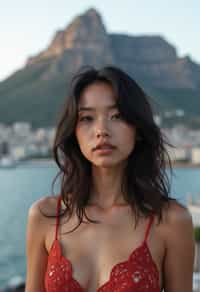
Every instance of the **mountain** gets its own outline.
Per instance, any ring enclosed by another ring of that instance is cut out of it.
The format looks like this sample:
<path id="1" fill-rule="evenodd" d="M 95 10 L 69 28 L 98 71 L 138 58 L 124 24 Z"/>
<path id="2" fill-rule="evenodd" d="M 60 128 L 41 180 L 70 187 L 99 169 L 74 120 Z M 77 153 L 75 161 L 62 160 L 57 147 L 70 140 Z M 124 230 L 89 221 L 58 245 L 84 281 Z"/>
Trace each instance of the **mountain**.
<path id="1" fill-rule="evenodd" d="M 67 92 L 68 83 L 73 73 L 77 71 L 82 65 L 92 65 L 98 68 L 107 64 L 111 64 L 119 66 L 127 72 L 144 87 L 148 94 L 152 96 L 159 105 L 161 110 L 168 109 L 182 108 L 187 115 L 187 122 L 194 120 L 200 125 L 200 121 L 198 117 L 200 113 L 200 65 L 196 63 L 188 56 L 181 58 L 177 55 L 176 48 L 170 44 L 161 36 L 134 36 L 122 34 L 111 34 L 107 32 L 101 16 L 95 9 L 91 8 L 83 14 L 78 16 L 65 28 L 56 32 L 50 43 L 46 49 L 34 56 L 28 58 L 25 66 L 0 83 L 0 122 L 9 123 L 21 120 L 31 122 L 34 127 L 54 125 L 65 96 Z"/>

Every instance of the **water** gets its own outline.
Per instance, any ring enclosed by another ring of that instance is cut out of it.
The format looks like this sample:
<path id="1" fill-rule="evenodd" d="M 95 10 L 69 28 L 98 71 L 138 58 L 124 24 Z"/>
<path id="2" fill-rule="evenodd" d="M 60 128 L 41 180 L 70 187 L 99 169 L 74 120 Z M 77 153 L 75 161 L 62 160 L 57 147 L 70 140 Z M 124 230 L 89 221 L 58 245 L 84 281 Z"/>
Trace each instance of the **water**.
<path id="1" fill-rule="evenodd" d="M 1 216 L 0 225 L 0 287 L 4 286 L 11 277 L 18 275 L 25 277 L 25 238 L 27 215 L 28 209 L 35 200 L 46 195 L 51 194 L 51 182 L 57 171 L 57 168 L 47 164 L 36 166 L 37 165 L 32 166 L 30 165 L 18 167 L 15 169 L 0 169 L 0 197 L 1 201 L 0 206 L 0 212 Z"/>
<path id="2" fill-rule="evenodd" d="M 0 225 L 0 287 L 5 286 L 9 279 L 17 275 L 21 276 L 25 279 L 26 269 L 25 246 L 25 240 L 27 216 L 28 210 L 31 204 L 40 197 L 51 194 L 51 183 L 58 170 L 55 165 L 45 163 L 44 163 L 22 165 L 14 169 L 0 169 L 0 212 L 1 216 Z M 186 197 L 189 193 L 193 193 L 198 200 L 198 193 L 200 196 L 200 168 L 184 168 L 182 169 L 174 169 L 175 175 L 172 181 L 172 189 L 171 194 L 178 199 L 181 203 L 186 204 Z"/>

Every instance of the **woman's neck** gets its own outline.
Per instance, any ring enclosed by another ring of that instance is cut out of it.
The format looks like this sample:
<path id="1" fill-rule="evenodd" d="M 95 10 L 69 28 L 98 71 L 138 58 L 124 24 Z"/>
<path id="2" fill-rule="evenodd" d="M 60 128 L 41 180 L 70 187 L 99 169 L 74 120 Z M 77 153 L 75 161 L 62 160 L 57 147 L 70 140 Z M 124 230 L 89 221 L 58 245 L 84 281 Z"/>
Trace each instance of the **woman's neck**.
<path id="1" fill-rule="evenodd" d="M 127 204 L 124 199 L 121 188 L 123 174 L 123 170 L 118 168 L 119 169 L 103 168 L 93 168 L 92 173 L 92 179 L 91 198 L 89 204 L 90 205 L 95 205 L 101 207 L 99 208 L 107 209 L 111 208 L 114 206 Z"/>

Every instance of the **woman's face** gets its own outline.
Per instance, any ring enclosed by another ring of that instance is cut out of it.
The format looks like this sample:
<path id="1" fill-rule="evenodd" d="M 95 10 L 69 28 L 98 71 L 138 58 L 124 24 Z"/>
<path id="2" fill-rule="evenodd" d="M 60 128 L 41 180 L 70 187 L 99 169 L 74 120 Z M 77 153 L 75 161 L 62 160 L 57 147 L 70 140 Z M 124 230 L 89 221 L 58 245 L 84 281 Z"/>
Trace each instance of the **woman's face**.
<path id="1" fill-rule="evenodd" d="M 100 167 L 113 167 L 119 165 L 124 164 L 135 145 L 136 129 L 134 126 L 129 124 L 123 120 L 116 106 L 116 99 L 111 85 L 103 82 L 100 82 L 87 86 L 80 97 L 78 105 L 78 117 L 75 132 L 76 137 L 82 153 L 88 161 L 89 160 L 93 165 Z M 114 146 L 114 149 L 94 150 L 94 148 L 100 143 L 108 143 Z"/>

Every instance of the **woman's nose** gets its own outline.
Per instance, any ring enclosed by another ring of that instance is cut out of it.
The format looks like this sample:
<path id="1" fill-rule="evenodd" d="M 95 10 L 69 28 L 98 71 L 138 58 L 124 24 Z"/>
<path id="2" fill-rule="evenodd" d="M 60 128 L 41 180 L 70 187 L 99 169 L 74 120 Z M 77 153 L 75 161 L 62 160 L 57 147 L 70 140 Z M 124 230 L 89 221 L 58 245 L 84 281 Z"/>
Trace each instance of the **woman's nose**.
<path id="1" fill-rule="evenodd" d="M 108 137 L 109 135 L 109 133 L 105 131 L 99 130 L 96 132 L 96 136 L 99 137 Z"/>
<path id="2" fill-rule="evenodd" d="M 98 122 L 96 126 L 95 133 L 98 138 L 100 136 L 105 137 L 110 135 L 109 133 L 109 131 L 110 133 L 109 128 L 106 121 L 102 120 L 103 121 Z"/>

